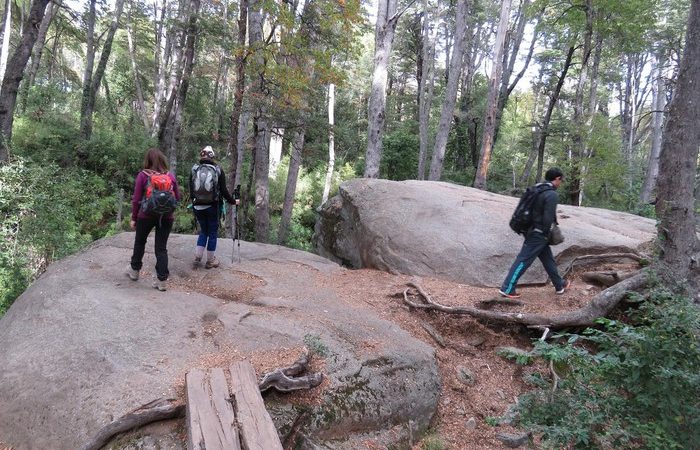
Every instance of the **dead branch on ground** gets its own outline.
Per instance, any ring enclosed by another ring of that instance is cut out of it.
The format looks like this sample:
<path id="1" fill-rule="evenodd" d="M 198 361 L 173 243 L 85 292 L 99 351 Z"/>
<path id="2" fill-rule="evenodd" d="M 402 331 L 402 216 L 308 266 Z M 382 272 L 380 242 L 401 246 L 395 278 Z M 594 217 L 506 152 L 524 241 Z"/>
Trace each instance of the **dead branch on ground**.
<path id="1" fill-rule="evenodd" d="M 504 323 L 514 323 L 529 326 L 547 327 L 551 329 L 557 329 L 569 327 L 592 326 L 595 320 L 610 313 L 629 292 L 638 290 L 646 286 L 648 279 L 648 273 L 643 270 L 631 277 L 599 293 L 583 308 L 552 315 L 517 312 L 504 312 L 484 310 L 469 306 L 459 306 L 455 307 L 443 305 L 431 299 L 420 286 L 414 283 L 407 283 L 408 286 L 416 289 L 423 301 L 419 303 L 409 300 L 406 291 L 404 295 L 404 302 L 411 308 L 440 311 L 449 314 L 468 315 L 477 319 L 488 320 Z"/>
<path id="2" fill-rule="evenodd" d="M 101 448 L 117 435 L 149 424 L 155 422 L 184 416 L 185 409 L 185 405 L 176 401 L 178 400 L 161 398 L 146 404 L 130 412 L 100 429 L 96 435 L 80 448 L 83 450 L 98 450 Z"/>

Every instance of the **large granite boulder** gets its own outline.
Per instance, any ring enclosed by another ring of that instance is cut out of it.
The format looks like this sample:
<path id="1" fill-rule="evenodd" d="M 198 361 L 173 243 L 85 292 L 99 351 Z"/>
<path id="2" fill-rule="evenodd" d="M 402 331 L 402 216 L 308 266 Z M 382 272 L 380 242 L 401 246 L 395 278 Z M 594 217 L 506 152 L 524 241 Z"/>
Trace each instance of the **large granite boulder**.
<path id="1" fill-rule="evenodd" d="M 181 396 L 185 371 L 193 367 L 222 366 L 237 358 L 255 358 L 255 354 L 284 352 L 311 344 L 323 348 L 325 381 L 321 388 L 320 401 L 299 407 L 287 401 L 285 395 L 267 396 L 266 402 L 281 435 L 285 435 L 303 408 L 308 418 L 297 441 L 300 449 L 355 449 L 369 436 L 390 446 L 408 442 L 410 434 L 425 431 L 436 410 L 440 383 L 433 349 L 391 323 L 340 302 L 337 291 L 323 279 L 345 269 L 319 256 L 270 245 L 241 243 L 242 262 L 230 263 L 231 240 L 219 240 L 222 265 L 218 270 L 191 270 L 190 265 L 195 236 L 172 235 L 169 242 L 171 277 L 168 292 L 161 293 L 150 287 L 155 257 L 148 248 L 141 281 L 131 282 L 124 274 L 131 251 L 133 233 L 124 233 L 97 242 L 88 249 L 53 264 L 13 305 L 0 322 L 0 439 L 16 450 L 75 450 L 109 422 L 156 398 Z M 149 435 L 150 444 L 126 444 L 120 448 L 184 448 L 176 428 L 162 447 Z"/>
<path id="2" fill-rule="evenodd" d="M 441 182 L 417 181 L 394 181 L 371 179 L 354 179 L 342 184 L 338 194 L 322 206 L 313 241 L 319 254 L 354 268 L 373 268 L 398 273 L 440 277 L 465 284 L 480 286 L 499 286 L 522 245 L 522 238 L 509 228 L 508 222 L 519 199 L 467 187 Z M 637 250 L 655 238 L 655 224 L 652 220 L 629 214 L 602 209 L 559 205 L 558 220 L 566 238 L 564 243 L 553 248 L 560 265 L 580 254 Z M 524 283 L 545 282 L 546 274 L 536 261 L 522 279 Z"/>

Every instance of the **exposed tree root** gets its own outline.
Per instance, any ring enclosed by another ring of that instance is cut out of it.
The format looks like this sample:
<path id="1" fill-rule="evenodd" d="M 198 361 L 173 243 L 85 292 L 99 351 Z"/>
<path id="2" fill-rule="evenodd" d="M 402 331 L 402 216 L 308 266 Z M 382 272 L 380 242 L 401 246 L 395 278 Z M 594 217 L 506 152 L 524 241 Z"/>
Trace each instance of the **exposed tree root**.
<path id="1" fill-rule="evenodd" d="M 580 276 L 583 280 L 608 287 L 612 286 L 636 274 L 636 272 L 602 271 L 597 271 L 595 272 L 585 272 Z"/>
<path id="2" fill-rule="evenodd" d="M 648 283 L 648 272 L 640 271 L 633 276 L 599 293 L 585 307 L 575 310 L 553 315 L 513 312 L 504 312 L 484 310 L 469 306 L 453 307 L 440 304 L 431 299 L 420 286 L 414 283 L 408 283 L 408 286 L 415 288 L 423 299 L 423 303 L 417 303 L 408 299 L 407 292 L 404 292 L 404 301 L 408 306 L 418 309 L 435 310 L 450 314 L 468 315 L 477 319 L 490 320 L 505 323 L 514 323 L 534 327 L 547 327 L 551 329 L 558 329 L 566 327 L 592 326 L 595 320 L 610 313 L 623 298 L 630 292 L 643 288 Z"/>
<path id="3" fill-rule="evenodd" d="M 629 252 L 627 253 L 614 253 L 592 254 L 577 256 L 571 260 L 561 274 L 562 278 L 566 276 L 573 268 L 575 264 L 582 262 L 596 261 L 614 259 L 629 259 L 640 263 L 646 259 L 642 255 L 635 253 Z"/>
<path id="4" fill-rule="evenodd" d="M 81 447 L 81 450 L 98 450 L 101 448 L 117 435 L 149 424 L 155 422 L 184 416 L 185 410 L 185 405 L 176 401 L 175 399 L 169 399 L 161 398 L 144 405 L 136 409 L 105 426 L 89 441 Z"/>
<path id="5" fill-rule="evenodd" d="M 310 389 L 321 384 L 323 377 L 323 373 L 312 373 L 308 375 L 300 376 L 303 373 L 308 370 L 311 358 L 307 349 L 299 359 L 290 366 L 285 368 L 279 368 L 264 374 L 259 383 L 259 390 L 263 392 L 271 388 L 281 392 L 287 392 L 304 389 Z"/>

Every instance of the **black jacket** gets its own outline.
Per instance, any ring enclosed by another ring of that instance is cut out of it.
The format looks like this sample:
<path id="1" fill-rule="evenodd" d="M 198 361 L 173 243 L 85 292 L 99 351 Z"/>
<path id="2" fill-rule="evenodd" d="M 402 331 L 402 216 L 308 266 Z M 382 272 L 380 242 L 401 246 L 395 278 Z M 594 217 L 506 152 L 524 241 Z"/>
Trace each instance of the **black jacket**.
<path id="1" fill-rule="evenodd" d="M 221 167 L 212 160 L 208 159 L 200 159 L 198 164 L 206 164 L 216 166 L 219 174 L 217 182 L 218 187 L 219 191 L 218 202 L 220 204 L 224 198 L 229 204 L 234 204 L 235 200 L 228 191 L 226 183 L 226 178 L 224 172 Z M 190 198 L 194 199 L 193 190 L 194 192 L 193 181 L 190 175 L 189 186 L 190 194 Z M 200 205 L 205 203 L 197 203 Z"/>
<path id="2" fill-rule="evenodd" d="M 551 189 L 546 189 L 537 196 L 533 209 L 533 229 L 541 231 L 546 236 L 548 236 L 553 222 L 557 222 L 556 217 L 556 210 L 558 202 L 558 195 L 549 181 L 544 183 L 540 183 L 536 186 L 550 185 Z"/>

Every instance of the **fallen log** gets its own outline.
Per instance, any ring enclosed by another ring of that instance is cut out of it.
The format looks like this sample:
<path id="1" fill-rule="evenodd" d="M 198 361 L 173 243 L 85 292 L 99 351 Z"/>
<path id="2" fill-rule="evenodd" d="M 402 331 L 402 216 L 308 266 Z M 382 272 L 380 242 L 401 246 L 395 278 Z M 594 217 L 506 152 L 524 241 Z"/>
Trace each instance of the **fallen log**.
<path id="1" fill-rule="evenodd" d="M 576 310 L 552 315 L 516 312 L 504 312 L 484 310 L 469 306 L 452 307 L 443 305 L 431 299 L 420 286 L 414 283 L 407 283 L 407 285 L 416 289 L 423 299 L 422 303 L 413 302 L 404 295 L 404 301 L 410 308 L 429 310 L 434 310 L 450 314 L 468 315 L 477 319 L 488 320 L 504 323 L 514 323 L 528 326 L 545 327 L 552 329 L 558 329 L 568 327 L 583 327 L 593 325 L 596 319 L 604 317 L 614 309 L 617 305 L 628 293 L 645 287 L 649 278 L 647 271 L 643 270 L 631 277 L 599 293 L 584 307 Z"/>
<path id="2" fill-rule="evenodd" d="M 175 399 L 169 399 L 161 398 L 141 406 L 123 416 L 100 429 L 96 435 L 81 447 L 81 450 L 98 450 L 106 444 L 117 435 L 129 431 L 133 429 L 142 427 L 151 423 L 168 419 L 178 418 L 183 416 L 185 412 L 185 405 L 176 401 Z"/>

